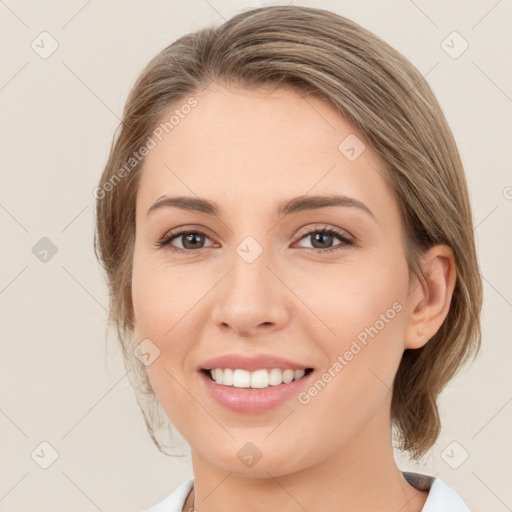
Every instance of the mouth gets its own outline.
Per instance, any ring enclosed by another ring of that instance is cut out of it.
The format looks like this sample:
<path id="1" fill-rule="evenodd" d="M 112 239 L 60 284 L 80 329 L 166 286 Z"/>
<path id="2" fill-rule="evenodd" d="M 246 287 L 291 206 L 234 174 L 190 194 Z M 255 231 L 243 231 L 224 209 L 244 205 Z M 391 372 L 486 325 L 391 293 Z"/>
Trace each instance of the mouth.
<path id="1" fill-rule="evenodd" d="M 282 386 L 292 382 L 301 380 L 312 372 L 314 368 L 295 369 L 297 370 L 276 368 L 266 369 L 259 369 L 252 371 L 236 368 L 216 368 L 208 369 L 204 368 L 200 371 L 205 374 L 209 379 L 219 385 L 227 387 L 253 389 L 262 389 Z"/>
<path id="2" fill-rule="evenodd" d="M 272 411 L 297 396 L 304 388 L 308 386 L 315 373 L 313 368 L 275 368 L 247 370 L 238 368 L 216 368 L 202 368 L 199 372 L 201 382 L 207 395 L 224 408 L 233 412 L 251 414 L 261 414 Z"/>

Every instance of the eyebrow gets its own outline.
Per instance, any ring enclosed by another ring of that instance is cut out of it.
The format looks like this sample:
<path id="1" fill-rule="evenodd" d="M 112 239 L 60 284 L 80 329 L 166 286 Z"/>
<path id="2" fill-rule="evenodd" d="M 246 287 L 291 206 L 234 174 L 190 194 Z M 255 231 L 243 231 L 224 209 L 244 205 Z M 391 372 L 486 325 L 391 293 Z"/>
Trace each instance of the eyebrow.
<path id="1" fill-rule="evenodd" d="M 277 209 L 278 216 L 286 216 L 298 212 L 315 210 L 323 208 L 335 206 L 352 207 L 356 208 L 368 214 L 375 219 L 374 215 L 368 207 L 360 201 L 343 195 L 334 195 L 324 196 L 317 195 L 313 196 L 300 196 L 281 202 Z M 170 197 L 168 196 L 162 196 L 149 209 L 147 213 L 148 215 L 158 209 L 166 207 L 174 207 L 206 214 L 210 215 L 219 216 L 221 210 L 216 202 L 195 197 L 183 196 Z"/>

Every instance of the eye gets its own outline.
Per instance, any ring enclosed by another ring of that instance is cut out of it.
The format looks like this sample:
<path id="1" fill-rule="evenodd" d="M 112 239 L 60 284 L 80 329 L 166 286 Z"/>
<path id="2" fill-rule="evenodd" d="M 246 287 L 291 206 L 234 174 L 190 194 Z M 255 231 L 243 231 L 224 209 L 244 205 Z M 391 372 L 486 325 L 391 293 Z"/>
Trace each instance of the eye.
<path id="1" fill-rule="evenodd" d="M 328 253 L 348 247 L 353 246 L 355 242 L 347 236 L 347 233 L 335 228 L 323 226 L 321 229 L 317 228 L 307 232 L 301 236 L 300 240 L 309 239 L 311 241 L 312 247 L 307 249 L 317 249 L 323 253 Z M 333 247 L 331 246 L 335 239 L 339 239 L 341 243 Z"/>
<path id="2" fill-rule="evenodd" d="M 169 250 L 176 252 L 190 253 L 204 248 L 205 239 L 209 239 L 208 235 L 204 232 L 199 230 L 186 229 L 182 229 L 165 234 L 163 238 L 158 241 L 155 245 L 160 248 L 166 247 Z M 176 239 L 181 239 L 181 247 L 177 247 L 171 243 Z"/>

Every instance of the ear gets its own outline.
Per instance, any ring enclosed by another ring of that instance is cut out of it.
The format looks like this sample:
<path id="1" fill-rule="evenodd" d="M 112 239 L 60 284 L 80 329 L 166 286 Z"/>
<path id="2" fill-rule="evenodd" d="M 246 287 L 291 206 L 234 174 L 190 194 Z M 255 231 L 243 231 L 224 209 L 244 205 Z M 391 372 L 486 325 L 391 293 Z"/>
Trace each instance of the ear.
<path id="1" fill-rule="evenodd" d="M 423 275 L 411 278 L 408 300 L 408 316 L 404 348 L 415 349 L 422 347 L 436 334 L 447 316 L 450 306 L 456 279 L 456 271 L 453 251 L 448 246 L 441 244 L 433 247 L 425 253 L 420 263 Z"/>

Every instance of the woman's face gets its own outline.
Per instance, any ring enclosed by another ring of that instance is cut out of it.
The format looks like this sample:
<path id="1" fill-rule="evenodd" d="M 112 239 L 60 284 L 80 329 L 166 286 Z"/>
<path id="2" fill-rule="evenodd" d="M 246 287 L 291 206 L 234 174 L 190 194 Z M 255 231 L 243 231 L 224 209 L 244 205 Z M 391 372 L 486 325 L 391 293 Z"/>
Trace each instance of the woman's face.
<path id="1" fill-rule="evenodd" d="M 197 105 L 167 132 L 146 157 L 137 196 L 136 229 L 132 290 L 136 340 L 148 351 L 146 367 L 153 389 L 171 421 L 190 444 L 196 461 L 223 471 L 252 476 L 284 475 L 343 455 L 353 464 L 356 456 L 390 443 L 389 411 L 392 383 L 405 346 L 410 284 L 398 207 L 383 178 L 384 164 L 349 123 L 325 102 L 284 89 L 262 92 L 216 87 L 194 95 Z M 216 368 L 215 377 L 226 379 L 228 385 L 212 381 L 207 370 Z"/>

